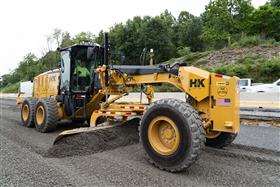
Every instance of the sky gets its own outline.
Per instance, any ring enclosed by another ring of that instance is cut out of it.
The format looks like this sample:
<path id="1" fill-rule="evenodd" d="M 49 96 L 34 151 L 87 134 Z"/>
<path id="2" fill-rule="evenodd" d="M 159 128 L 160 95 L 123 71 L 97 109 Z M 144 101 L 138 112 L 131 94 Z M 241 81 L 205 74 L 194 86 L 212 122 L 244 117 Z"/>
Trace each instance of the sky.
<path id="1" fill-rule="evenodd" d="M 0 76 L 14 70 L 26 54 L 30 52 L 34 54 L 38 57 L 41 57 L 47 47 L 46 38 L 57 28 L 67 31 L 73 36 L 78 33 L 84 31 L 89 31 L 94 34 L 98 34 L 100 30 L 107 30 L 116 23 L 124 22 L 128 19 L 138 16 L 143 16 L 147 15 L 152 16 L 158 15 L 166 10 L 170 11 L 173 16 L 177 17 L 181 11 L 185 10 L 197 16 L 204 12 L 205 5 L 209 4 L 209 0 L 100 0 L 78 0 L 80 1 L 69 0 L 2 0 L 0 4 Z M 252 0 L 252 4 L 256 7 L 265 4 L 266 0 Z"/>

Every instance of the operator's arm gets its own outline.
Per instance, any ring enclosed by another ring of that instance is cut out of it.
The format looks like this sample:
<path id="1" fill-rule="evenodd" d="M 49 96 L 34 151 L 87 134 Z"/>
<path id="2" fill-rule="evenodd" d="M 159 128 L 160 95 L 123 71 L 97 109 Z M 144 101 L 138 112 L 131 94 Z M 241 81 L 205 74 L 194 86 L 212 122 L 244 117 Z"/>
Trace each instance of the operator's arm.
<path id="1" fill-rule="evenodd" d="M 85 72 L 86 76 L 90 76 L 90 73 L 88 69 L 86 68 L 85 67 Z"/>

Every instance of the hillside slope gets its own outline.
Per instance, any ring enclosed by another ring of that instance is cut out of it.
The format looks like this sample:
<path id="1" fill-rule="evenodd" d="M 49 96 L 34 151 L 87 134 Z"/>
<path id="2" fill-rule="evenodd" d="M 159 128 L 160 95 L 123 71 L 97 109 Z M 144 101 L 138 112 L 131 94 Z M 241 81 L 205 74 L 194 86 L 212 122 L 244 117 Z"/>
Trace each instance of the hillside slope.
<path id="1" fill-rule="evenodd" d="M 226 48 L 219 50 L 215 51 L 197 52 L 188 54 L 184 56 L 178 58 L 174 58 L 164 63 L 172 63 L 176 61 L 182 62 L 186 62 L 189 66 L 194 66 L 208 70 L 214 72 L 216 72 L 232 76 L 234 75 L 243 78 L 248 77 L 253 78 L 257 81 L 264 82 L 270 82 L 274 81 L 280 77 L 280 46 L 253 46 L 255 47 L 231 48 Z"/>

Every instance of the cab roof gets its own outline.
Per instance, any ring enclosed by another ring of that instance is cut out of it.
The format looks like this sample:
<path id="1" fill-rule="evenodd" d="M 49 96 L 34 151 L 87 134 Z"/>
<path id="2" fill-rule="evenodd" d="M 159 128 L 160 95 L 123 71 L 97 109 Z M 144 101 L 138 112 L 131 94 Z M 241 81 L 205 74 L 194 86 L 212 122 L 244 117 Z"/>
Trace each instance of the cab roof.
<path id="1" fill-rule="evenodd" d="M 62 48 L 58 48 L 59 51 L 63 51 L 76 47 L 104 47 L 98 44 L 99 43 L 87 42 L 83 42 L 81 43 L 72 45 L 68 47 Z"/>

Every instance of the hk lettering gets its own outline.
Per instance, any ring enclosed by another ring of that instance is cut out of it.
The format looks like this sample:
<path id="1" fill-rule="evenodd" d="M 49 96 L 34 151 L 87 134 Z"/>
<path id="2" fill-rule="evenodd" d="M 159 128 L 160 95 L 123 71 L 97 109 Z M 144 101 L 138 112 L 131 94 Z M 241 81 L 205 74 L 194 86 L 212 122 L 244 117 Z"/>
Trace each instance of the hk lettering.
<path id="1" fill-rule="evenodd" d="M 205 79 L 190 79 L 190 87 L 205 87 L 204 82 Z"/>

